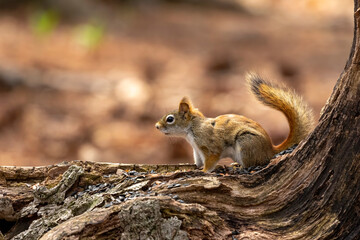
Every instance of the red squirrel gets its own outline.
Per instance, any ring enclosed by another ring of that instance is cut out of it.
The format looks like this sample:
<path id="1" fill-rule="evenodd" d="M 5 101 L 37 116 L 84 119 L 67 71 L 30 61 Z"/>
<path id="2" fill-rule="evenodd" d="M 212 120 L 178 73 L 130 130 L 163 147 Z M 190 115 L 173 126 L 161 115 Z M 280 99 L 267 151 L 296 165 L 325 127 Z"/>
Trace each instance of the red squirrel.
<path id="1" fill-rule="evenodd" d="M 295 92 L 287 88 L 268 82 L 264 80 L 256 74 L 247 74 L 247 81 L 251 91 L 257 98 L 262 103 L 282 112 L 286 117 L 289 123 L 290 129 L 289 135 L 281 144 L 274 146 L 269 136 L 263 128 L 256 122 L 250 119 L 240 115 L 231 114 L 221 115 L 215 118 L 207 118 L 197 109 L 193 105 L 189 98 L 185 97 L 180 101 L 178 110 L 172 111 L 164 116 L 156 123 L 155 127 L 166 135 L 181 137 L 185 138 L 192 146 L 195 164 L 205 172 L 211 172 L 215 167 L 218 161 L 223 158 L 229 157 L 244 167 L 257 166 L 267 164 L 274 155 L 297 144 L 307 136 L 312 129 L 313 121 L 313 115 L 311 110 Z"/>

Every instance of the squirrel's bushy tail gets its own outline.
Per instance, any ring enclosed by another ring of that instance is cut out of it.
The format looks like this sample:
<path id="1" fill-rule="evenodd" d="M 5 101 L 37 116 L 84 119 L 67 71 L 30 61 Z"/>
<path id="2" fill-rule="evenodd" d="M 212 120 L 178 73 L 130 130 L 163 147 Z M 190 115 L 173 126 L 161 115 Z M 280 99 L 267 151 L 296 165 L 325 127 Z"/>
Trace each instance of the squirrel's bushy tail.
<path id="1" fill-rule="evenodd" d="M 274 151 L 278 152 L 282 151 L 298 143 L 302 140 L 309 134 L 312 129 L 313 121 L 313 116 L 312 112 L 309 108 L 303 101 L 301 97 L 297 95 L 294 91 L 268 82 L 264 80 L 256 74 L 251 73 L 247 75 L 247 80 L 250 86 L 251 91 L 257 98 L 260 101 L 264 104 L 280 111 L 284 113 L 289 123 L 290 128 L 290 132 L 286 140 L 279 145 L 274 147 Z"/>

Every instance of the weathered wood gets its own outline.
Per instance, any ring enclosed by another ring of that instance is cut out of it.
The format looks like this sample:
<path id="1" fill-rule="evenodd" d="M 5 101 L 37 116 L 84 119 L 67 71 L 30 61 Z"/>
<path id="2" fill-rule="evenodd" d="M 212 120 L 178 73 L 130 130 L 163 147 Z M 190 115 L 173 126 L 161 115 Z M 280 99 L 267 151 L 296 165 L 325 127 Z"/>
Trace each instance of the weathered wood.
<path id="1" fill-rule="evenodd" d="M 360 233 L 360 54 L 360 0 L 355 0 L 355 23 L 354 40 L 350 56 L 329 100 L 322 112 L 320 120 L 314 131 L 290 154 L 278 157 L 264 168 L 248 172 L 244 170 L 239 171 L 235 166 L 217 169 L 216 173 L 206 174 L 198 170 L 192 165 L 155 166 L 147 165 L 126 165 L 107 163 L 97 163 L 76 161 L 52 166 L 32 168 L 10 167 L 0 167 L 0 227 L 6 239 L 146 239 L 321 239 L 359 239 Z"/>

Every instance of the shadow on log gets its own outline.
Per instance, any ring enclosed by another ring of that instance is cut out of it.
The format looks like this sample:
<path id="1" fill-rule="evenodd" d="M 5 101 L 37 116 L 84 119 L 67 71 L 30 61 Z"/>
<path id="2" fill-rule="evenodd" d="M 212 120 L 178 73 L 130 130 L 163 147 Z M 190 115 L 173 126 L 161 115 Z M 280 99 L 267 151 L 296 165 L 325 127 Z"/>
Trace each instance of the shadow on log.
<path id="1" fill-rule="evenodd" d="M 354 40 L 349 59 L 323 111 L 317 127 L 292 153 L 273 159 L 269 165 L 264 168 L 251 171 L 238 171 L 236 166 L 218 168 L 214 173 L 206 174 L 195 169 L 194 165 L 129 165 L 106 163 L 83 162 L 77 161 L 44 167 L 27 168 L 21 167 L 0 167 L 0 239 L 359 239 L 360 233 L 360 93 L 360 24 L 360 0 L 355 0 L 355 23 Z"/>

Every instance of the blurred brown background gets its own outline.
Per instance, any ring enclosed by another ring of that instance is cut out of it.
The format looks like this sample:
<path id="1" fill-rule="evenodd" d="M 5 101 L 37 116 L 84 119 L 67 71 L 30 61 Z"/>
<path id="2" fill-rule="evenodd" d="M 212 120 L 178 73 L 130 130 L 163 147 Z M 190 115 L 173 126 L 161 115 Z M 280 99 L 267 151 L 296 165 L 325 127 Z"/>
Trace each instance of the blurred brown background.
<path id="1" fill-rule="evenodd" d="M 256 71 L 270 79 L 285 83 L 301 94 L 314 110 L 317 118 L 347 60 L 352 40 L 352 18 L 353 4 L 351 0 L 267 0 L 157 1 L 143 0 L 131 1 L 49 0 L 45 1 L 3 0 L 0 4 L 0 165 L 45 165 L 78 159 L 84 160 L 129 163 L 169 163 L 192 162 L 192 150 L 184 140 L 170 139 L 154 129 L 155 122 L 169 110 L 175 109 L 182 96 L 190 96 L 197 107 L 207 116 L 212 117 L 226 113 L 239 113 L 260 122 L 277 144 L 285 138 L 288 130 L 287 122 L 281 114 L 258 103 L 247 91 L 244 85 L 244 74 L 250 70 Z"/>

